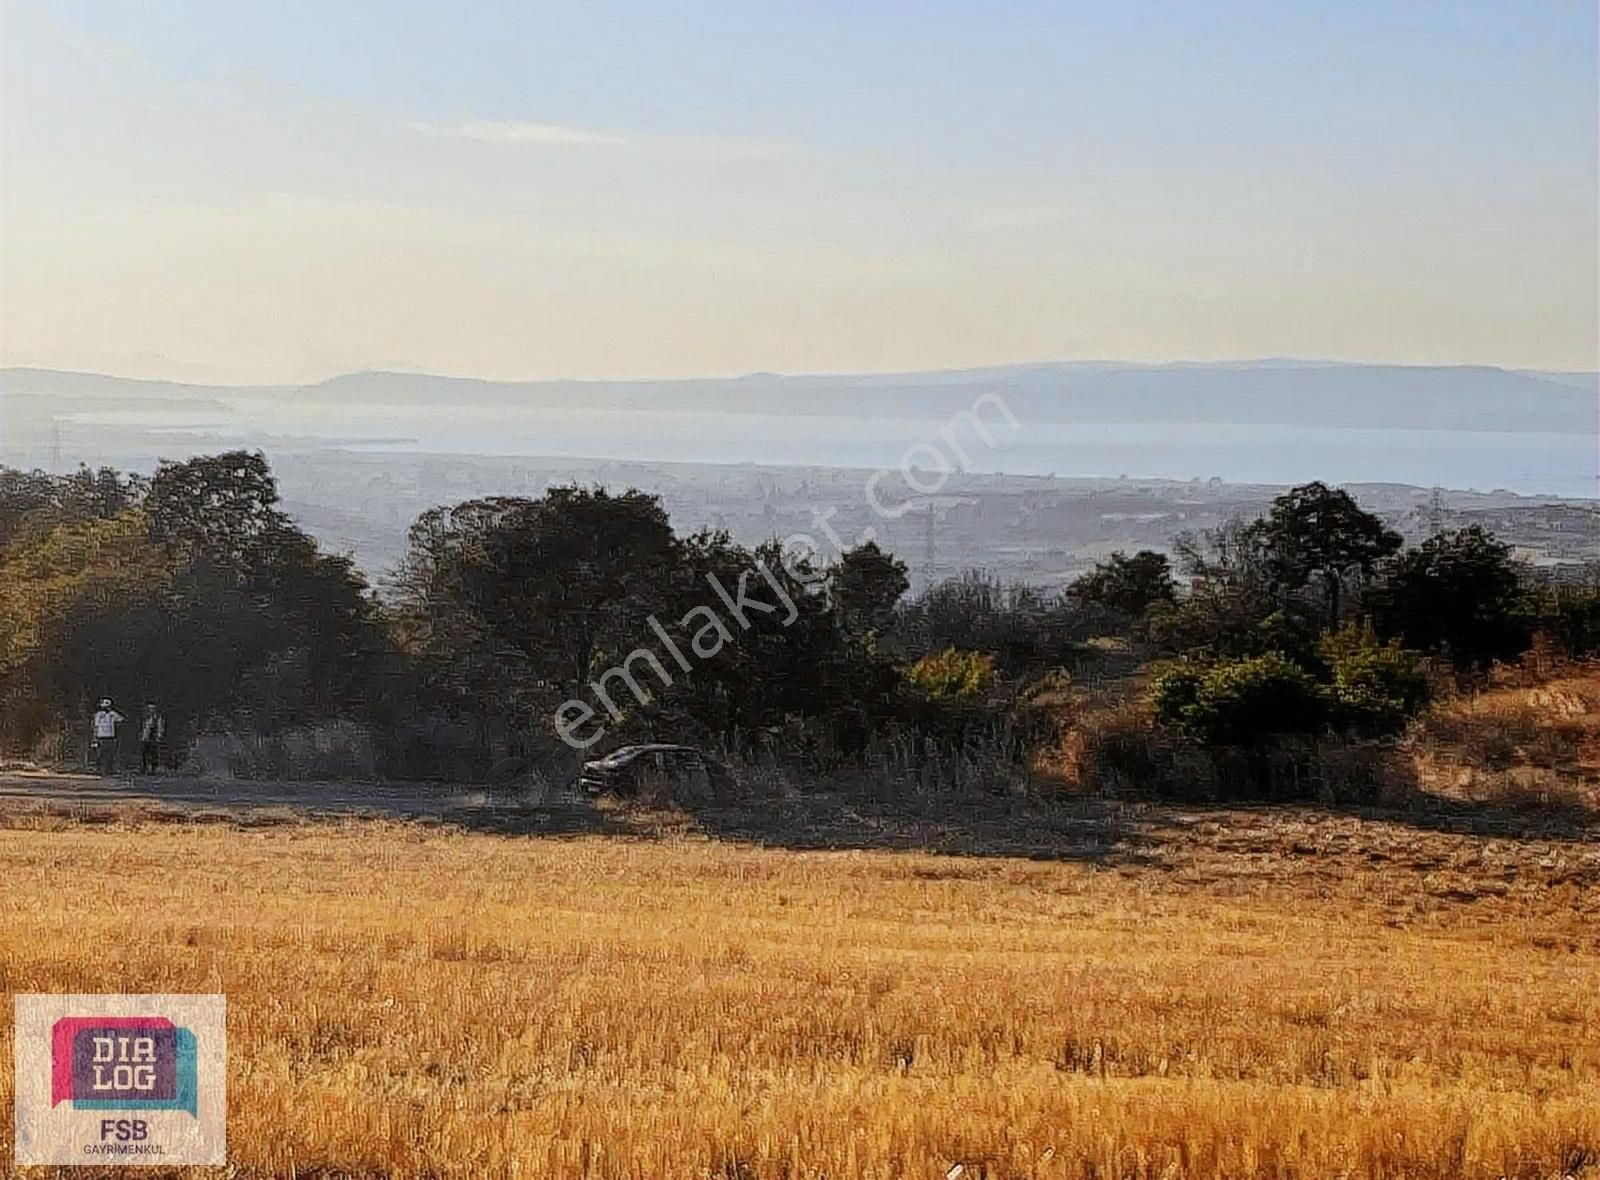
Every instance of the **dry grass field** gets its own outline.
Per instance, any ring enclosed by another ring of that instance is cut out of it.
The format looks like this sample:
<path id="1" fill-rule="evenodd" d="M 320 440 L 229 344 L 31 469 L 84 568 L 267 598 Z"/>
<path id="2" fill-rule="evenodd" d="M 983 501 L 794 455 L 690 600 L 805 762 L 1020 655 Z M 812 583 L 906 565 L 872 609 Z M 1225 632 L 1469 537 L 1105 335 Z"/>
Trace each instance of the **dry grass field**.
<path id="1" fill-rule="evenodd" d="M 1131 809 L 1099 841 L 1073 843 L 1055 860 L 887 851 L 802 851 L 706 838 L 688 825 L 640 836 L 489 834 L 436 824 L 287 822 L 263 827 L 13 814 L 0 832 L 0 990 L 17 991 L 223 991 L 229 996 L 229 1152 L 238 1176 L 947 1177 L 1557 1177 L 1600 1172 L 1600 848 L 1583 840 L 1470 835 L 1315 811 Z M 9 1105 L 10 1070 L 0 1071 L 0 1105 Z M 9 1020 L 0 1033 L 0 1061 L 10 1060 Z"/>

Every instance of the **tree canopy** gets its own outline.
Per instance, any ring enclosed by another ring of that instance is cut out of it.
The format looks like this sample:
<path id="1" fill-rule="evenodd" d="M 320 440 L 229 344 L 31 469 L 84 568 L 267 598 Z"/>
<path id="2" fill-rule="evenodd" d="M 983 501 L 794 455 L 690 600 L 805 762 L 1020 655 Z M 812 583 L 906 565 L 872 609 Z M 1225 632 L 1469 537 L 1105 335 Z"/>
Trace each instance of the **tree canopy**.
<path id="1" fill-rule="evenodd" d="M 1366 585 L 1378 564 L 1401 548 L 1402 538 L 1374 515 L 1362 509 L 1348 493 L 1317 481 L 1295 487 L 1275 499 L 1267 516 L 1249 526 L 1245 539 L 1259 550 L 1265 572 L 1277 587 L 1288 592 L 1319 584 L 1324 598 L 1327 625 L 1338 626 L 1347 587 Z"/>
<path id="2" fill-rule="evenodd" d="M 1526 630 L 1517 614 L 1523 583 L 1509 548 L 1477 525 L 1436 535 L 1392 561 L 1373 605 L 1379 628 L 1413 648 L 1442 652 L 1461 668 L 1479 668 L 1522 651 L 1527 641 Z"/>

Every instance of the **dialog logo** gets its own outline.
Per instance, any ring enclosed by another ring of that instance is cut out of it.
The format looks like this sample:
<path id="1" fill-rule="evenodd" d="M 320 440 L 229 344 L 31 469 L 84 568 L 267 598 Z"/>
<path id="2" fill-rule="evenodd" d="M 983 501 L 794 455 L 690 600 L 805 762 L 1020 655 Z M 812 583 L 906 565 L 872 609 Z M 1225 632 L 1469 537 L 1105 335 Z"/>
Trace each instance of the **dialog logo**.
<path id="1" fill-rule="evenodd" d="M 52 1027 L 52 1106 L 71 1100 L 76 1109 L 127 1110 L 181 1109 L 198 1118 L 196 1039 L 192 1030 L 178 1027 L 161 1016 L 111 1017 L 62 1017 Z"/>
<path id="2" fill-rule="evenodd" d="M 220 1164 L 225 1162 L 225 1005 L 223 996 L 157 995 L 16 995 L 16 1163 L 61 1165 Z"/>

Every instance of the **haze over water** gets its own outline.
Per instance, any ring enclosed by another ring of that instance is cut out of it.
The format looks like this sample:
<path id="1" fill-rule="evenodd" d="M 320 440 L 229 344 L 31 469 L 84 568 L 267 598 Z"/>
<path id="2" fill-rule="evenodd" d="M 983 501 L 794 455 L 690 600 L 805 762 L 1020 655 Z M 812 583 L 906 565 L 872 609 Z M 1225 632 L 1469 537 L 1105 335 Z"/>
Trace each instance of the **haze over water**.
<path id="1" fill-rule="evenodd" d="M 942 419 L 600 409 L 509 409 L 503 406 L 424 406 L 322 405 L 297 407 L 293 415 L 259 400 L 240 399 L 226 415 L 177 415 L 154 411 L 88 413 L 67 417 L 80 426 L 137 425 L 161 432 L 172 455 L 218 438 L 273 448 L 269 438 L 293 430 L 296 450 L 321 441 L 364 451 L 494 455 L 557 455 L 612 459 L 897 468 L 913 446 L 939 442 Z M 1348 428 L 1250 423 L 1028 422 L 1017 433 L 997 424 L 994 447 L 966 438 L 971 470 L 1033 475 L 1222 479 L 1227 482 L 1290 484 L 1314 475 L 1334 482 L 1383 482 L 1572 497 L 1596 496 L 1597 439 L 1591 434 L 1557 432 Z M 925 451 L 912 458 L 914 466 L 933 465 Z"/>

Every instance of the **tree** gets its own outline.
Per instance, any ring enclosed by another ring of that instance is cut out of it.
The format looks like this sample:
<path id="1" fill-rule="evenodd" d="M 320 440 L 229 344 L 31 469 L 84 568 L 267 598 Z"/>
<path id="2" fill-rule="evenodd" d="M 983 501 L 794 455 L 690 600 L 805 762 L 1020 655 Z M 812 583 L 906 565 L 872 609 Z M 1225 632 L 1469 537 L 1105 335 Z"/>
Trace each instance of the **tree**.
<path id="1" fill-rule="evenodd" d="M 1513 657 L 1525 649 L 1528 635 L 1518 616 L 1522 579 L 1508 547 L 1478 525 L 1437 534 L 1391 561 L 1372 601 L 1375 623 L 1382 634 L 1398 638 L 1408 647 L 1444 653 L 1460 669 L 1484 668 L 1495 660 Z"/>
<path id="2" fill-rule="evenodd" d="M 287 516 L 278 508 L 279 494 L 269 466 L 263 454 L 237 451 L 211 456 L 202 456 L 180 463 L 164 462 L 157 467 L 144 502 L 152 539 L 159 543 L 176 546 L 230 566 L 241 567 L 249 562 L 251 549 L 264 540 L 292 528 Z"/>
<path id="3" fill-rule="evenodd" d="M 0 689 L 5 693 L 5 739 L 22 743 L 59 724 L 75 724 L 90 699 L 109 694 L 122 703 L 156 699 L 167 711 L 174 746 L 209 721 L 244 722 L 259 730 L 364 713 L 380 695 L 376 677 L 389 651 L 374 602 L 347 558 L 325 554 L 278 509 L 272 474 L 261 457 L 232 455 L 162 465 L 144 507 L 131 507 L 143 484 L 105 469 L 36 481 L 0 480 L 0 491 L 21 489 L 37 501 L 0 555 Z"/>
<path id="4" fill-rule="evenodd" d="M 1171 654 L 1213 660 L 1240 659 L 1279 651 L 1304 662 L 1313 656 L 1320 627 L 1316 613 L 1299 595 L 1287 594 L 1277 585 L 1256 533 L 1259 524 L 1231 521 L 1216 529 L 1176 538 L 1175 550 L 1189 582 L 1185 592 L 1173 602 L 1157 602 L 1151 606 L 1145 629 L 1156 648 Z"/>
<path id="5" fill-rule="evenodd" d="M 51 476 L 41 471 L 26 472 L 10 468 L 0 468 L 0 551 L 24 527 L 29 518 L 52 507 L 56 499 L 54 481 Z"/>
<path id="6" fill-rule="evenodd" d="M 601 487 L 592 490 L 575 487 L 552 488 L 541 500 L 512 502 L 461 572 L 465 600 L 497 636 L 527 656 L 543 679 L 585 683 L 648 638 L 647 617 L 671 606 L 665 589 L 677 557 L 676 541 L 658 497 L 632 489 L 614 496 Z"/>
<path id="7" fill-rule="evenodd" d="M 1316 481 L 1293 488 L 1275 499 L 1267 516 L 1246 529 L 1245 540 L 1259 550 L 1265 572 L 1280 591 L 1296 591 L 1320 582 L 1323 595 L 1326 624 L 1337 627 L 1347 582 L 1359 586 L 1369 581 L 1377 564 L 1400 549 L 1401 537 L 1374 515 L 1363 510 L 1347 492 Z"/>
<path id="8" fill-rule="evenodd" d="M 834 610 L 840 626 L 846 635 L 857 637 L 881 630 L 892 621 L 895 607 L 909 587 L 906 564 L 880 549 L 876 542 L 868 541 L 844 553 L 828 572 L 827 583 Z"/>
<path id="9" fill-rule="evenodd" d="M 383 703 L 387 688 L 378 675 L 388 666 L 391 647 L 383 631 L 377 605 L 349 557 L 321 553 L 313 539 L 294 527 L 284 527 L 260 539 L 243 585 L 248 615 L 241 628 L 254 659 L 232 694 L 235 710 L 246 709 L 263 728 L 370 713 Z M 205 568 L 191 566 L 191 579 Z"/>
<path id="10" fill-rule="evenodd" d="M 1600 651 L 1600 564 L 1591 563 L 1576 578 L 1550 579 L 1525 593 L 1522 610 L 1531 626 L 1555 641 L 1569 657 L 1587 657 Z"/>
<path id="11" fill-rule="evenodd" d="M 61 523 L 110 519 L 138 504 L 143 494 L 145 481 L 137 476 L 124 476 L 108 466 L 94 470 L 82 465 L 76 472 L 63 477 L 38 471 L 26 472 L 0 466 L 0 552 L 21 532 L 46 531 Z"/>
<path id="12" fill-rule="evenodd" d="M 401 634 L 409 651 L 419 658 L 428 690 L 451 709 L 485 715 L 521 743 L 560 702 L 580 694 L 594 679 L 655 639 L 648 619 L 676 619 L 676 597 L 683 592 L 682 552 L 658 498 L 633 489 L 619 495 L 574 486 L 553 488 L 540 498 L 490 498 L 427 511 L 410 530 L 410 548 L 396 579 Z"/>
<path id="13" fill-rule="evenodd" d="M 1120 551 L 1113 553 L 1106 561 L 1097 563 L 1091 572 L 1078 578 L 1069 586 L 1068 594 L 1080 600 L 1100 604 L 1133 619 L 1141 618 L 1154 604 L 1174 602 L 1176 589 L 1167 555 L 1142 549 L 1131 557 Z"/>
<path id="14" fill-rule="evenodd" d="M 145 645 L 128 642 L 129 632 L 159 612 L 177 572 L 169 560 L 146 542 L 146 522 L 136 509 L 111 518 L 67 522 L 45 531 L 32 530 L 12 543 L 0 564 L 0 701 L 1 737 L 11 747 L 29 747 L 50 728 L 86 717 L 92 699 L 108 694 L 123 702 L 146 690 Z"/>
<path id="15" fill-rule="evenodd" d="M 951 647 L 993 653 L 1002 669 L 1013 672 L 1060 665 L 1072 658 L 1080 641 L 1089 635 L 1082 612 L 1060 598 L 1028 585 L 1002 583 L 982 571 L 970 571 L 963 576 L 938 582 L 899 607 L 891 641 L 898 654 L 910 659 Z"/>
<path id="16" fill-rule="evenodd" d="M 375 702 L 373 675 L 388 647 L 366 585 L 347 557 L 324 554 L 279 506 L 277 482 L 263 454 L 235 451 L 158 465 L 143 502 L 151 540 L 183 562 L 167 627 L 150 641 L 170 660 L 187 661 L 188 677 L 167 669 L 167 701 L 179 700 L 192 712 L 243 720 L 262 730 L 366 711 Z"/>
<path id="17" fill-rule="evenodd" d="M 109 519 L 140 503 L 149 482 L 140 475 L 124 475 L 105 465 L 95 470 L 81 464 L 73 474 L 54 478 L 56 504 L 62 517 L 70 520 Z"/>

